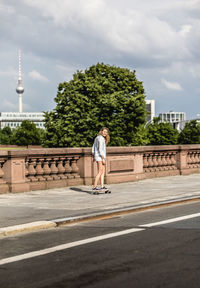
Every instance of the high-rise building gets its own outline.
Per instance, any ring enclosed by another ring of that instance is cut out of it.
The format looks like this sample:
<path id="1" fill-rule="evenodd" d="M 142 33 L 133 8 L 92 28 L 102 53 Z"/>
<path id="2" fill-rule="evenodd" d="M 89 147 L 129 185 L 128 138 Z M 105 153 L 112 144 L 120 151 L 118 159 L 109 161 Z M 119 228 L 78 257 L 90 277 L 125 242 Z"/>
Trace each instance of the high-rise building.
<path id="1" fill-rule="evenodd" d="M 147 123 L 150 123 L 153 119 L 155 116 L 155 100 L 147 100 L 146 98 L 145 102 L 146 100 L 146 107 L 148 114 L 147 119 Z"/>

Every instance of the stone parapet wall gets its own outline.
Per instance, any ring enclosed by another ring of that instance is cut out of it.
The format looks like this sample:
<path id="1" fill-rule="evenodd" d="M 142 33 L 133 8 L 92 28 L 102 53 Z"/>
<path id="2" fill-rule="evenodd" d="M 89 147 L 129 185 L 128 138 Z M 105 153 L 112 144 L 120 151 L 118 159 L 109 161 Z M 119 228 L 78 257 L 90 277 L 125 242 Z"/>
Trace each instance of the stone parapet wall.
<path id="1" fill-rule="evenodd" d="M 72 186 L 85 184 L 86 185 L 92 185 L 95 176 L 97 172 L 97 165 L 92 159 L 91 148 L 54 148 L 50 149 L 43 148 L 39 149 L 14 150 L 0 151 L 0 193 L 17 192 L 24 192 L 34 190 L 42 190 L 59 187 Z M 106 184 L 133 181 L 150 178 L 174 175 L 200 173 L 200 145 L 168 145 L 166 146 L 116 147 L 107 147 L 107 153 L 105 179 Z"/>

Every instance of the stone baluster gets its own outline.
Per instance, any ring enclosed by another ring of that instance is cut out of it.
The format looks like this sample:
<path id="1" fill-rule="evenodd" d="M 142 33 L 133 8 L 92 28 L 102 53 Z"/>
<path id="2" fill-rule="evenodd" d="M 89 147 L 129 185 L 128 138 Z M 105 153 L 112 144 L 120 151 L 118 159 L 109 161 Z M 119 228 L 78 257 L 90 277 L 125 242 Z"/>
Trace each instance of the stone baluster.
<path id="1" fill-rule="evenodd" d="M 193 158 L 193 152 L 190 152 L 190 167 L 193 168 L 193 163 L 194 159 Z"/>
<path id="2" fill-rule="evenodd" d="M 156 152 L 155 155 L 154 153 L 152 157 L 153 167 L 154 171 L 158 171 L 159 170 L 158 165 L 157 157 L 158 155 Z"/>
<path id="3" fill-rule="evenodd" d="M 159 152 L 157 158 L 158 168 L 157 166 L 158 171 L 161 171 L 162 169 L 162 162 L 161 155 Z"/>
<path id="4" fill-rule="evenodd" d="M 197 166 L 199 169 L 200 165 L 200 152 L 197 152 Z"/>
<path id="5" fill-rule="evenodd" d="M 39 180 L 35 177 L 36 173 L 35 166 L 36 159 L 31 158 L 30 160 L 29 158 L 28 167 L 28 177 L 31 182 L 36 182 Z"/>
<path id="6" fill-rule="evenodd" d="M 193 166 L 193 152 L 189 152 L 189 167 L 192 168 Z"/>
<path id="7" fill-rule="evenodd" d="M 71 164 L 72 171 L 71 172 L 74 178 L 80 178 L 80 176 L 78 172 L 79 172 L 79 169 L 77 165 L 77 160 L 78 162 L 79 157 L 73 157 L 71 161 L 72 161 L 72 166 Z"/>
<path id="8" fill-rule="evenodd" d="M 176 152 L 172 152 L 171 155 L 171 161 L 172 167 L 173 169 L 177 169 L 177 165 L 176 156 Z"/>
<path id="9" fill-rule="evenodd" d="M 154 171 L 153 165 L 154 165 L 153 161 L 152 160 L 152 154 L 149 154 L 148 157 L 147 162 L 148 160 L 148 168 L 149 172 Z"/>
<path id="10" fill-rule="evenodd" d="M 191 160 L 191 156 L 190 158 L 191 154 L 192 153 L 188 152 L 186 158 L 188 168 L 189 166 L 190 168 Z"/>
<path id="11" fill-rule="evenodd" d="M 51 171 L 51 175 L 54 180 L 58 180 L 61 178 L 57 175 L 58 173 L 58 168 L 56 167 L 56 163 L 58 159 L 59 158 L 52 158 L 50 167 Z"/>
<path id="12" fill-rule="evenodd" d="M 198 166 L 198 155 L 196 150 L 194 153 L 194 167 L 197 168 Z"/>
<path id="13" fill-rule="evenodd" d="M 145 154 L 143 156 L 143 168 L 144 172 L 147 172 L 148 170 L 148 165 L 147 156 L 149 155 Z"/>
<path id="14" fill-rule="evenodd" d="M 196 153 L 197 152 L 193 151 L 192 158 L 192 167 L 195 168 L 196 166 L 196 161 L 195 157 Z"/>
<path id="15" fill-rule="evenodd" d="M 69 179 L 73 178 L 73 177 L 71 173 L 72 169 L 70 165 L 70 160 L 68 157 L 65 161 L 65 166 L 64 166 L 67 178 Z"/>
<path id="16" fill-rule="evenodd" d="M 64 157 L 60 157 L 59 159 L 57 169 L 58 167 L 58 175 L 60 178 L 61 179 L 66 179 L 67 177 L 65 174 L 66 170 L 65 172 L 65 169 L 63 165 L 63 161 L 66 159 Z"/>
<path id="17" fill-rule="evenodd" d="M 26 182 L 30 182 L 29 175 L 29 169 L 28 171 L 29 165 L 29 161 L 26 157 L 25 162 L 25 174 Z"/>
<path id="18" fill-rule="evenodd" d="M 166 160 L 166 153 L 163 153 L 162 163 L 163 167 L 163 171 L 164 169 L 165 171 L 168 170 L 167 164 L 168 166 L 168 164 Z"/>
<path id="19" fill-rule="evenodd" d="M 191 155 L 191 165 L 192 163 L 191 167 L 194 168 L 195 166 L 195 152 L 193 151 Z"/>
<path id="20" fill-rule="evenodd" d="M 43 176 L 45 180 L 46 178 L 46 181 L 53 180 L 53 178 L 49 175 L 51 174 L 51 170 L 49 166 L 50 158 L 46 158 L 44 159 L 43 170 Z"/>
<path id="21" fill-rule="evenodd" d="M 167 164 L 165 165 L 167 165 L 167 169 L 165 170 L 172 170 L 173 169 L 171 165 L 172 165 L 171 160 L 171 153 L 166 153 L 166 155 L 165 159 Z"/>
<path id="22" fill-rule="evenodd" d="M 150 168 L 151 161 L 150 160 L 151 154 L 147 154 L 147 167 L 146 172 L 150 172 L 151 166 Z"/>
<path id="23" fill-rule="evenodd" d="M 38 180 L 39 181 L 45 181 L 45 178 L 43 176 L 44 172 L 42 166 L 42 164 L 44 160 L 42 157 L 41 159 L 37 159 L 36 166 L 36 170 L 35 168 L 36 172 L 36 177 Z"/>
<path id="24" fill-rule="evenodd" d="M 164 153 L 161 153 L 161 165 L 160 169 L 161 171 L 165 170 L 164 167 L 165 163 L 164 158 L 165 157 Z"/>

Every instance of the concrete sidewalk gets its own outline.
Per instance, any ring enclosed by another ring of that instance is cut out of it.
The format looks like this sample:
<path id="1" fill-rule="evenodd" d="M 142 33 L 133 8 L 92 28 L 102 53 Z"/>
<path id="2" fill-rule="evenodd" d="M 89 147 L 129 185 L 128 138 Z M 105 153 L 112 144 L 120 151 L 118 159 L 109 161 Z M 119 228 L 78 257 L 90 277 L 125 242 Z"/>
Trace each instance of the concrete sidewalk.
<path id="1" fill-rule="evenodd" d="M 137 182 L 114 184 L 108 185 L 112 192 L 111 194 L 91 195 L 91 187 L 87 186 L 69 187 L 15 194 L 0 194 L 0 236 L 4 236 L 22 232 L 42 229 L 51 227 L 55 227 L 64 223 L 98 217 L 116 213 L 120 213 L 123 211 L 131 211 L 153 207 L 176 202 L 180 202 L 193 199 L 200 199 L 200 175 L 198 174 L 183 176 L 174 176 L 144 180 Z"/>

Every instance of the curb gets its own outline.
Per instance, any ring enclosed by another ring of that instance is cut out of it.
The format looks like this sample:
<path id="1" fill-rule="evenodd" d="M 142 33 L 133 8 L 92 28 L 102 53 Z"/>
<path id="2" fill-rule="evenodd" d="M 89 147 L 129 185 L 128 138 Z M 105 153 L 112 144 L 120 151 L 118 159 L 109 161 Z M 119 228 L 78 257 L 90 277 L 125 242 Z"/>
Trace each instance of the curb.
<path id="1" fill-rule="evenodd" d="M 200 200 L 200 194 L 199 196 L 187 197 L 180 198 L 176 199 L 172 199 L 163 201 L 147 203 L 142 205 L 140 204 L 133 206 L 125 207 L 101 212 L 86 214 L 78 216 L 62 218 L 58 219 L 50 220 L 55 223 L 57 227 L 76 223 L 89 221 L 94 220 L 107 219 L 116 216 L 132 213 L 141 211 L 169 206 L 186 203 L 198 201 Z"/>
<path id="2" fill-rule="evenodd" d="M 114 209 L 106 211 L 87 214 L 85 214 L 78 216 L 55 219 L 47 221 L 39 221 L 23 224 L 12 226 L 0 228 L 0 237 L 11 236 L 22 233 L 26 232 L 30 232 L 37 231 L 45 229 L 54 228 L 66 225 L 69 225 L 82 222 L 106 219 L 116 216 L 123 215 L 131 213 L 138 212 L 146 210 L 170 206 L 180 204 L 198 201 L 200 200 L 200 195 L 196 196 L 185 197 L 156 202 L 151 202 L 143 205 L 139 204 L 134 206 L 130 206 L 117 209 Z"/>
<path id="3" fill-rule="evenodd" d="M 38 230 L 52 228 L 57 226 L 56 223 L 55 223 L 51 221 L 38 221 L 36 222 L 35 222 L 23 224 L 12 226 L 0 228 L 0 237 L 3 236 L 9 236 L 21 233 L 27 232 L 38 231 Z"/>

